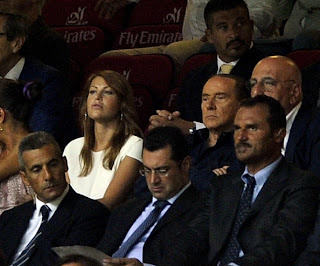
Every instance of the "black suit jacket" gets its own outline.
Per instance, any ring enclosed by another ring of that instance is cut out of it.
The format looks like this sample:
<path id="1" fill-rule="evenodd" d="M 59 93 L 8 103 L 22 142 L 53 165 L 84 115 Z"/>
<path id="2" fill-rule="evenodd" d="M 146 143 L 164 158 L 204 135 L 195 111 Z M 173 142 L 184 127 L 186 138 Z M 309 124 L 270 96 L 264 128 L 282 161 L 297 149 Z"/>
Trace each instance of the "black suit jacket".
<path id="1" fill-rule="evenodd" d="M 245 255 L 234 262 L 239 265 L 292 265 L 297 257 L 305 247 L 307 239 L 313 228 L 318 206 L 319 180 L 312 173 L 300 170 L 289 164 L 283 158 L 279 165 L 269 177 L 265 183 L 257 198 L 251 207 L 248 216 L 239 231 L 238 240 Z M 239 175 L 235 174 L 222 177 L 216 177 L 211 184 L 212 192 L 212 196 L 209 202 L 210 207 L 209 238 L 210 247 L 209 258 L 210 265 L 215 265 L 220 261 L 230 237 L 230 235 L 244 185 Z"/>
<path id="2" fill-rule="evenodd" d="M 198 192 L 192 185 L 178 198 L 158 223 L 146 241 L 143 250 L 143 262 L 158 265 L 198 265 L 199 261 L 204 259 L 203 254 L 191 254 L 193 242 L 185 243 L 179 243 L 180 239 L 176 236 L 183 231 L 188 225 L 201 211 L 203 204 L 204 195 Z M 151 201 L 152 197 L 142 200 L 136 199 L 121 206 L 111 214 L 106 232 L 98 247 L 102 251 L 111 256 L 118 249 L 130 228 L 145 208 Z M 175 247 L 180 244 L 179 253 Z M 190 249 L 189 253 L 186 249 Z"/>
<path id="3" fill-rule="evenodd" d="M 95 246 L 101 238 L 105 230 L 109 214 L 109 211 L 100 203 L 78 194 L 70 187 L 69 191 L 50 220 L 36 244 L 35 251 L 29 261 L 29 265 L 54 265 L 58 257 L 51 249 L 51 247 L 73 245 L 80 245 Z M 0 250 L 3 250 L 8 262 L 12 261 L 22 238 L 25 232 L 28 227 L 29 221 L 33 214 L 35 206 L 32 200 L 26 203 L 4 212 L 0 217 Z"/>
<path id="4" fill-rule="evenodd" d="M 178 109 L 181 113 L 181 118 L 190 121 L 202 121 L 201 101 L 202 91 L 204 85 L 210 77 L 217 73 L 218 69 L 216 60 L 215 62 L 199 68 L 189 73 L 185 79 L 177 97 L 177 103 Z M 238 75 L 242 77 L 246 80 L 250 78 L 253 69 L 257 62 L 266 56 L 261 52 L 253 47 L 243 55 L 235 66 L 232 70 L 230 74 Z"/>
<path id="5" fill-rule="evenodd" d="M 286 149 L 285 156 L 288 162 L 296 164 L 299 168 L 312 171 L 314 174 L 320 178 L 320 114 L 310 108 L 303 103 L 292 125 Z"/>

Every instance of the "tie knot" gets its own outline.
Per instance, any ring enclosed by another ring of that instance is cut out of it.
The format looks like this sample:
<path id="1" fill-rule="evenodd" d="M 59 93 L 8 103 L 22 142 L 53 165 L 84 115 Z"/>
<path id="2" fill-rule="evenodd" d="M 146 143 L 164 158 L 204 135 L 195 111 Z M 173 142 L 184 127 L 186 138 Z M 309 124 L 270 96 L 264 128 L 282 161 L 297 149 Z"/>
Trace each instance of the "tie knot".
<path id="1" fill-rule="evenodd" d="M 42 215 L 42 220 L 47 220 L 50 212 L 51 210 L 47 205 L 43 205 L 40 209 L 40 211 Z"/>
<path id="2" fill-rule="evenodd" d="M 256 185 L 256 181 L 254 177 L 255 176 L 248 175 L 250 174 L 246 174 L 242 177 L 247 180 L 247 184 L 250 186 L 254 185 L 252 186 Z"/>
<path id="3" fill-rule="evenodd" d="M 220 68 L 220 72 L 224 74 L 230 74 L 230 73 L 234 66 L 233 65 L 223 64 L 222 64 Z"/>
<path id="4" fill-rule="evenodd" d="M 165 200 L 159 200 L 154 203 L 155 209 L 160 210 L 164 209 L 166 205 L 167 206 L 169 203 L 169 202 Z"/>

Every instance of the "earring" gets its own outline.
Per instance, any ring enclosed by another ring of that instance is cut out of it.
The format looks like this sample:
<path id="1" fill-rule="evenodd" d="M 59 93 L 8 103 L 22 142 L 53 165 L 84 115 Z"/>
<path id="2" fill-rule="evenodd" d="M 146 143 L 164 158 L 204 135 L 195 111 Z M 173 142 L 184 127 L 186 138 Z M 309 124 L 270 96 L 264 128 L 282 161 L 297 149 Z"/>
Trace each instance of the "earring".
<path id="1" fill-rule="evenodd" d="M 121 122 L 123 119 L 123 113 L 121 113 L 120 118 Z"/>
<path id="2" fill-rule="evenodd" d="M 87 111 L 84 115 L 84 116 L 85 121 L 88 117 Z"/>
<path id="3" fill-rule="evenodd" d="M 1 122 L 0 127 L 0 131 L 3 131 L 2 124 Z"/>

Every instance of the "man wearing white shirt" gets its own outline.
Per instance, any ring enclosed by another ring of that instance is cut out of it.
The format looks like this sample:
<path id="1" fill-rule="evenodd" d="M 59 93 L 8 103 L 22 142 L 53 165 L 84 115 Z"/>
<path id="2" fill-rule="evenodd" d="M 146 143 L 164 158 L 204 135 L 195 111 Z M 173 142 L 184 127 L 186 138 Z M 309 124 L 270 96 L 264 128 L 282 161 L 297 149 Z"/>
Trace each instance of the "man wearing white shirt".
<path id="1" fill-rule="evenodd" d="M 105 260 L 106 265 L 120 262 L 124 265 L 131 263 L 130 265 L 141 265 L 141 263 L 147 263 L 155 265 L 198 265 L 205 258 L 204 254 L 193 254 L 193 247 L 196 238 L 189 242 L 179 243 L 179 238 L 175 237 L 182 232 L 188 225 L 201 211 L 203 204 L 201 200 L 200 194 L 190 183 L 188 175 L 191 159 L 189 155 L 186 140 L 184 136 L 180 130 L 174 127 L 160 127 L 151 131 L 145 139 L 143 153 L 143 167 L 140 172 L 146 179 L 148 188 L 152 195 L 144 199 L 136 199 L 116 208 L 110 217 L 109 223 L 105 234 L 98 246 L 99 249 L 109 255 L 115 257 Z M 122 253 L 123 249 L 131 239 L 135 232 L 139 231 L 142 225 L 149 217 L 154 210 L 157 201 L 166 201 L 167 205 L 162 210 L 154 223 L 144 231 L 126 252 Z M 175 246 L 180 246 L 180 252 L 175 254 Z M 121 254 L 124 258 L 118 256 Z"/>
<path id="2" fill-rule="evenodd" d="M 3 213 L 0 218 L 0 248 L 4 253 L 8 262 L 14 265 L 28 248 L 30 242 L 34 244 L 33 250 L 26 256 L 21 265 L 54 265 L 58 257 L 51 249 L 51 247 L 69 245 L 84 245 L 95 246 L 99 241 L 107 223 L 109 212 L 102 204 L 75 193 L 65 180 L 65 173 L 68 169 L 66 159 L 62 157 L 62 153 L 59 146 L 52 136 L 44 132 L 31 133 L 23 139 L 19 147 L 19 162 L 21 166 L 21 176 L 26 186 L 31 186 L 35 194 L 34 201 L 30 201 Z M 44 220 L 40 211 L 42 205 L 46 205 L 49 210 L 49 214 L 44 224 Z M 37 240 L 33 241 L 37 235 Z"/>
<path id="3" fill-rule="evenodd" d="M 255 67 L 250 80 L 251 96 L 254 97 L 263 94 L 271 97 L 279 101 L 285 111 L 287 123 L 286 128 L 287 133 L 285 137 L 282 153 L 288 161 L 296 164 L 299 168 L 313 171 L 316 176 L 320 177 L 320 151 L 320 114 L 312 110 L 312 107 L 303 102 L 303 96 L 301 74 L 297 65 L 289 58 L 282 56 L 272 56 L 261 60 Z"/>

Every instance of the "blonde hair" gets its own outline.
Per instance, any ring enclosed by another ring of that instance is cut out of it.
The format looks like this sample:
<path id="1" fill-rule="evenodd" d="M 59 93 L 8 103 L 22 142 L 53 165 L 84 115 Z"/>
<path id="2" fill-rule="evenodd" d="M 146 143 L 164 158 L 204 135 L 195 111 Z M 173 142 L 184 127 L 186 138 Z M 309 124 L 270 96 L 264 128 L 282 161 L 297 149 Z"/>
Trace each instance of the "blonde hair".
<path id="1" fill-rule="evenodd" d="M 80 155 L 80 163 L 82 166 L 80 176 L 86 176 L 91 172 L 93 164 L 92 159 L 92 150 L 95 143 L 94 124 L 94 120 L 87 116 L 87 99 L 91 83 L 95 77 L 102 77 L 114 91 L 118 98 L 120 103 L 120 113 L 119 126 L 115 132 L 107 146 L 104 148 L 105 154 L 103 160 L 103 167 L 107 169 L 112 169 L 115 160 L 126 140 L 132 135 L 142 136 L 142 132 L 137 123 L 138 118 L 137 116 L 134 98 L 131 86 L 124 76 L 114 71 L 108 70 L 103 70 L 91 74 L 86 83 L 83 92 L 84 94 L 83 101 L 80 113 L 80 119 L 82 121 L 84 136 L 84 143 Z"/>

